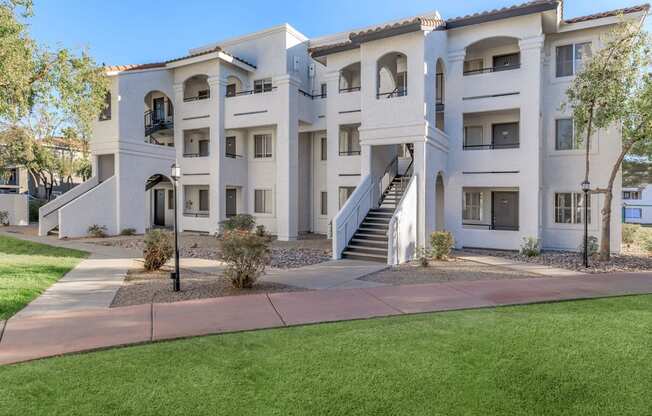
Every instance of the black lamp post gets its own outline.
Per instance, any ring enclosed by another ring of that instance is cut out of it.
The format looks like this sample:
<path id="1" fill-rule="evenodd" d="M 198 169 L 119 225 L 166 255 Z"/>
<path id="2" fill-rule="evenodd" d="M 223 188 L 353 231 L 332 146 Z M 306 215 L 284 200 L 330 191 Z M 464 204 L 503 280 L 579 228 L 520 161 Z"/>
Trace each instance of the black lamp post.
<path id="1" fill-rule="evenodd" d="M 584 197 L 583 202 L 583 208 L 584 212 L 583 216 L 584 228 L 584 254 L 583 252 L 584 260 L 584 267 L 587 268 L 589 267 L 588 260 L 588 202 L 590 187 L 590 183 L 588 180 L 584 180 L 581 184 L 581 188 L 583 192 Z"/>
<path id="2" fill-rule="evenodd" d="M 178 211 L 177 206 L 178 206 L 177 183 L 181 175 L 180 167 L 175 164 L 171 165 L 171 177 L 173 186 L 174 200 L 174 244 L 175 266 L 175 270 L 170 276 L 173 281 L 173 290 L 176 292 L 180 291 L 180 282 L 179 259 L 178 230 Z"/>

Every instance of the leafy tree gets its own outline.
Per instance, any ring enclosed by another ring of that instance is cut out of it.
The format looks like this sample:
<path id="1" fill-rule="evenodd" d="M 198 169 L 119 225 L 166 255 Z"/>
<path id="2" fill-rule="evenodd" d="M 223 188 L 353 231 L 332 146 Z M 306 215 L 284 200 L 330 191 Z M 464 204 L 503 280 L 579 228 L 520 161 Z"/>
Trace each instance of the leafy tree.
<path id="1" fill-rule="evenodd" d="M 643 70 L 652 63 L 650 41 L 647 33 L 642 30 L 641 24 L 622 21 L 605 39 L 604 47 L 595 53 L 585 65 L 584 70 L 578 73 L 567 92 L 567 102 L 563 105 L 571 107 L 577 133 L 585 148 L 585 180 L 589 180 L 591 139 L 596 130 L 616 125 L 622 128 L 622 147 L 611 168 L 609 178 L 605 185 L 596 187 L 591 191 L 604 195 L 601 224 L 600 260 L 608 260 L 610 256 L 610 231 L 613 196 L 613 186 L 626 155 L 652 155 L 652 80 Z"/>
<path id="2" fill-rule="evenodd" d="M 104 106 L 108 83 L 103 68 L 97 66 L 86 50 L 76 53 L 65 48 L 54 50 L 38 45 L 29 35 L 25 21 L 32 15 L 32 0 L 0 0 L 0 172 L 16 165 L 25 166 L 36 183 L 45 187 L 49 199 L 52 187 L 58 182 L 66 181 L 76 172 L 88 173 L 88 165 L 78 161 L 73 157 L 61 157 L 61 152 L 53 152 L 53 138 L 64 135 L 64 142 L 72 143 L 72 138 L 86 140 L 90 137 L 92 123 Z M 70 156 L 73 148 L 67 150 L 64 143 L 64 156 Z M 57 147 L 61 150 L 60 139 Z"/>

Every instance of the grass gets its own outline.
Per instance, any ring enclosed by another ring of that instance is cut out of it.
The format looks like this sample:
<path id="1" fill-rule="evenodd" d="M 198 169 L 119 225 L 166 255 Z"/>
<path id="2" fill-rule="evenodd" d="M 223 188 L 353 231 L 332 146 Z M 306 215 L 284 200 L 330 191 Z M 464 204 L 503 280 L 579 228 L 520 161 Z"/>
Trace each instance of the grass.
<path id="1" fill-rule="evenodd" d="M 0 320 L 8 319 L 35 298 L 77 264 L 83 258 L 87 256 L 86 252 L 55 247 L 4 236 L 0 236 Z"/>
<path id="2" fill-rule="evenodd" d="M 445 415 L 650 415 L 652 401 L 652 296 L 627 297 L 420 315 L 298 327 L 204 337 L 61 357 L 0 368 L 0 414 L 61 415 Z"/>

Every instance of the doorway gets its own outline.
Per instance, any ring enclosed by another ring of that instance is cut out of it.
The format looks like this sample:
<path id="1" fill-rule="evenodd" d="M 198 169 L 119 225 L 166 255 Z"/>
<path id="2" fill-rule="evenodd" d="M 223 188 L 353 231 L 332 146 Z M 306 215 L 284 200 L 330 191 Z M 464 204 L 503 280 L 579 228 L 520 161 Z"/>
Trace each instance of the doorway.
<path id="1" fill-rule="evenodd" d="M 519 229 L 519 192 L 509 191 L 496 191 L 492 193 L 492 228 L 496 230 L 504 230 L 515 231 Z"/>
<path id="2" fill-rule="evenodd" d="M 154 189 L 154 225 L 156 226 L 165 227 L 165 197 L 166 193 L 164 189 Z"/>
<path id="3" fill-rule="evenodd" d="M 227 218 L 233 217 L 237 215 L 237 190 L 234 188 L 226 188 L 226 210 L 225 214 Z"/>

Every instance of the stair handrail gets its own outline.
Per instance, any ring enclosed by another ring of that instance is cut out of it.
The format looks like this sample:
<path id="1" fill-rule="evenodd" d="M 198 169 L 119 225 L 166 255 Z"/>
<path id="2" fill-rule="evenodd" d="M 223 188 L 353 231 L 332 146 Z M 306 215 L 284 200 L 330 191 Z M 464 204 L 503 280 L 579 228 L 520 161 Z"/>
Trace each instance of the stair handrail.
<path id="1" fill-rule="evenodd" d="M 370 175 L 366 175 L 333 219 L 332 224 L 333 259 L 340 259 L 342 253 L 355 233 L 369 211 L 373 207 L 374 201 L 373 197 L 375 184 L 374 178 Z"/>
<path id="2" fill-rule="evenodd" d="M 409 232 L 414 232 L 415 227 L 407 226 L 403 226 L 400 220 L 404 209 L 404 204 L 405 200 L 408 195 L 408 189 L 413 186 L 416 186 L 416 180 L 417 176 L 410 173 L 410 176 L 407 176 L 407 182 L 401 196 L 396 206 L 396 209 L 388 225 L 387 238 L 388 236 L 388 264 L 393 265 L 399 264 L 401 261 L 401 255 L 399 251 L 399 244 L 401 232 L 401 229 L 405 228 Z M 410 221 L 416 221 L 416 212 L 412 212 L 405 217 Z M 414 250 L 416 247 L 416 238 L 414 238 Z M 411 256 L 407 253 L 409 258 Z M 405 257 L 403 260 L 407 260 Z"/>
<path id="3" fill-rule="evenodd" d="M 383 197 L 384 192 L 390 185 L 394 179 L 397 175 L 398 171 L 398 155 L 389 162 L 384 171 L 377 179 L 378 187 L 378 205 L 381 205 Z"/>

